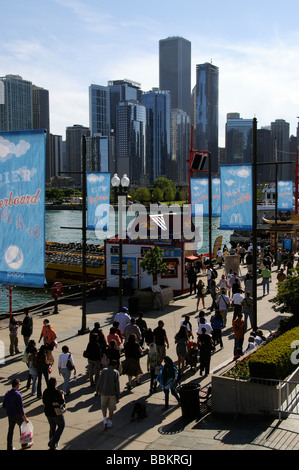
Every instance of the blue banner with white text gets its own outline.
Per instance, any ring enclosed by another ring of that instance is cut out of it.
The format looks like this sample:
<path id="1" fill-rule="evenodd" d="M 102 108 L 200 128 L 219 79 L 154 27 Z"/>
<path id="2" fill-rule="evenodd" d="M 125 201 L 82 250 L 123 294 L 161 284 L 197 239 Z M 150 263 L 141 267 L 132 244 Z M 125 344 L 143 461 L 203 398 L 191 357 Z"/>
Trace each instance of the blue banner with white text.
<path id="1" fill-rule="evenodd" d="M 46 131 L 41 130 L 6 132 L 0 132 L 0 263 L 0 283 L 28 287 L 44 287 L 45 281 L 45 165 Z"/>
<path id="2" fill-rule="evenodd" d="M 221 211 L 220 229 L 225 230 L 252 230 L 252 165 L 220 165 Z"/>
<path id="3" fill-rule="evenodd" d="M 191 200 L 191 204 L 192 216 L 196 215 L 195 214 L 195 204 L 203 204 L 203 216 L 205 217 L 209 216 L 209 182 L 208 178 L 191 178 L 190 181 Z M 212 216 L 216 217 L 220 216 L 221 210 L 220 180 L 219 178 L 212 178 Z"/>
<path id="4" fill-rule="evenodd" d="M 278 181 L 278 186 L 277 191 L 278 189 L 277 209 L 280 211 L 292 211 L 293 209 L 293 181 Z"/>
<path id="5" fill-rule="evenodd" d="M 110 172 L 88 172 L 86 177 L 87 181 L 87 229 L 92 230 L 99 229 L 104 230 L 108 229 L 109 214 L 110 196 L 110 184 L 111 176 Z"/>

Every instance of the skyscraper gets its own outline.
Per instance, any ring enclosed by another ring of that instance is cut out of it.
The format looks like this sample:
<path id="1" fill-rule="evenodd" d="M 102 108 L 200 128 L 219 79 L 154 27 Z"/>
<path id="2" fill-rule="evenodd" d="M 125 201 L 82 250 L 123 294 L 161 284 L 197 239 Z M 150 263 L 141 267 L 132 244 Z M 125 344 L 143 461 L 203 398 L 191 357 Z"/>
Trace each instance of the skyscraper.
<path id="1" fill-rule="evenodd" d="M 188 183 L 189 175 L 187 160 L 187 156 L 189 157 L 190 142 L 191 118 L 184 111 L 177 109 L 173 109 L 171 112 L 171 164 L 173 169 L 172 180 L 179 183 Z"/>
<path id="2" fill-rule="evenodd" d="M 129 177 L 133 186 L 139 186 L 141 176 L 145 174 L 146 140 L 146 109 L 144 105 L 134 100 L 130 100 L 128 101 L 121 101 L 117 108 L 116 135 L 116 153 L 117 157 L 116 164 L 117 171 L 119 175 L 127 174 Z"/>
<path id="3" fill-rule="evenodd" d="M 81 144 L 81 139 L 84 134 L 88 138 L 90 135 L 90 129 L 81 125 L 74 125 L 66 128 L 66 161 L 67 171 L 71 173 L 73 172 L 78 173 L 73 176 L 76 185 L 81 186 L 81 180 L 82 162 L 81 155 L 82 151 Z"/>
<path id="4" fill-rule="evenodd" d="M 50 124 L 49 101 L 49 91 L 41 87 L 36 86 L 32 84 L 32 95 L 33 117 L 33 129 L 44 129 L 50 132 Z"/>
<path id="5" fill-rule="evenodd" d="M 277 119 L 273 122 L 271 122 L 272 148 L 272 157 L 273 161 L 283 162 L 284 161 L 291 161 L 289 153 L 290 149 L 289 148 L 290 126 L 284 119 Z M 293 168 L 288 164 L 282 164 L 278 166 L 278 180 L 285 180 L 294 179 L 290 176 L 294 171 L 295 166 Z"/>
<path id="6" fill-rule="evenodd" d="M 180 109 L 186 112 L 189 117 L 191 114 L 191 42 L 181 37 L 167 37 L 169 38 L 159 40 L 159 88 L 161 91 L 166 90 L 170 91 L 172 109 Z"/>
<path id="7" fill-rule="evenodd" d="M 203 151 L 209 151 L 211 154 L 211 159 L 212 175 L 218 175 L 218 114 L 219 82 L 219 68 L 209 63 L 196 65 L 196 78 L 195 101 L 195 118 L 196 120 L 194 124 L 195 137 L 194 141 L 196 150 Z"/>
<path id="8" fill-rule="evenodd" d="M 170 138 L 170 95 L 169 91 L 163 91 L 153 90 L 142 94 L 142 102 L 146 108 L 146 119 L 147 123 L 146 140 L 146 172 L 149 176 L 150 183 L 153 183 L 157 177 L 168 177 L 168 173 L 170 162 L 170 148 L 171 143 Z"/>
<path id="9" fill-rule="evenodd" d="M 102 136 L 109 136 L 110 132 L 110 95 L 108 87 L 92 84 L 89 88 L 89 125 L 90 131 L 92 136 L 96 134 L 100 134 Z"/>
<path id="10" fill-rule="evenodd" d="M 226 130 L 226 164 L 243 164 L 252 162 L 253 148 L 253 120 L 240 118 L 239 113 L 230 113 L 227 115 Z"/>
<path id="11" fill-rule="evenodd" d="M 7 131 L 26 130 L 33 129 L 33 117 L 32 94 L 32 82 L 25 80 L 19 75 L 7 75 L 3 77 L 0 77 L 0 81 L 2 82 L 2 95 L 4 95 L 4 100 L 1 99 L 0 106 L 0 131 Z"/>

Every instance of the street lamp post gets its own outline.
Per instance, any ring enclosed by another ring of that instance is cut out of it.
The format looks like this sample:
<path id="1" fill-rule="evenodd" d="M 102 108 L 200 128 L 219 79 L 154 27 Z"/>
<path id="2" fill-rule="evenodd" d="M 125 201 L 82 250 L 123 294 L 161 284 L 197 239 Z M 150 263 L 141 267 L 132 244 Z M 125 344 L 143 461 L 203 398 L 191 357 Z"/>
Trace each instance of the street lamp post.
<path id="1" fill-rule="evenodd" d="M 118 202 L 118 230 L 119 252 L 119 306 L 119 312 L 123 306 L 122 303 L 123 277 L 123 272 L 122 268 L 123 260 L 122 248 L 123 242 L 123 207 L 126 211 L 126 195 L 130 182 L 129 178 L 125 173 L 120 180 L 119 175 L 115 174 L 111 180 L 111 184 L 114 190 L 114 200 L 116 204 L 116 198 Z"/>

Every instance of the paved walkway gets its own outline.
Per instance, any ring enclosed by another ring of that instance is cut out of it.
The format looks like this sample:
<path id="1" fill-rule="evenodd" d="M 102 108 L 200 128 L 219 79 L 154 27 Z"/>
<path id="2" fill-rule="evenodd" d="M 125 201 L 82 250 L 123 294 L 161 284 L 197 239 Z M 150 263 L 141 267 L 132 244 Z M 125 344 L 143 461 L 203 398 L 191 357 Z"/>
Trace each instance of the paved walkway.
<path id="1" fill-rule="evenodd" d="M 81 450 L 132 451 L 147 450 L 153 452 L 161 451 L 224 450 L 236 449 L 249 450 L 264 449 L 299 450 L 299 416 L 292 416 L 282 421 L 268 417 L 220 418 L 208 413 L 203 418 L 187 421 L 182 418 L 181 408 L 177 406 L 175 398 L 170 395 L 170 406 L 166 413 L 161 411 L 164 405 L 164 393 L 160 391 L 153 395 L 149 396 L 149 377 L 146 366 L 147 356 L 142 356 L 141 363 L 144 374 L 141 379 L 142 384 L 138 387 L 134 387 L 130 392 L 126 390 L 127 376 L 121 376 L 121 396 L 113 421 L 113 427 L 105 432 L 100 407 L 100 398 L 94 395 L 94 390 L 89 384 L 86 369 L 87 360 L 82 357 L 88 341 L 88 335 L 78 335 L 81 325 L 81 308 L 78 301 L 74 301 L 72 305 L 60 305 L 58 316 L 52 314 L 53 308 L 46 313 L 38 312 L 33 315 L 34 323 L 34 339 L 38 340 L 44 318 L 49 318 L 58 335 L 59 346 L 54 352 L 55 362 L 52 374 L 57 377 L 59 386 L 62 382 L 57 370 L 58 356 L 63 345 L 68 345 L 73 355 L 77 369 L 77 381 L 71 381 L 71 393 L 67 400 L 66 427 L 62 435 L 59 450 Z M 5 345 L 5 362 L 0 367 L 0 389 L 1 403 L 5 392 L 9 390 L 12 378 L 19 377 L 22 383 L 21 390 L 27 415 L 34 426 L 34 444 L 31 450 L 46 450 L 49 430 L 47 420 L 43 412 L 42 402 L 26 390 L 27 370 L 25 365 L 21 360 L 21 355 L 9 357 L 8 320 L 0 320 L 0 339 Z M 186 295 L 178 298 L 163 312 L 150 311 L 145 313 L 144 317 L 149 327 L 155 328 L 159 319 L 163 318 L 170 343 L 170 348 L 167 353 L 176 361 L 174 337 L 185 314 L 190 314 L 194 330 L 197 324 L 195 308 L 196 304 L 195 296 Z M 258 280 L 258 325 L 266 334 L 270 330 L 275 330 L 284 315 L 269 302 L 276 292 L 276 281 L 270 284 L 270 295 L 263 297 L 261 284 Z M 95 321 L 99 321 L 106 335 L 117 311 L 118 297 L 109 297 L 106 301 L 98 300 L 88 301 L 87 310 L 87 326 L 92 329 Z M 210 382 L 212 372 L 231 359 L 233 351 L 233 340 L 229 321 L 223 334 L 224 348 L 213 353 L 211 364 L 211 374 L 207 377 L 200 377 L 198 373 L 187 372 L 182 382 L 196 381 L 203 386 Z M 131 414 L 135 400 L 143 400 L 146 404 L 148 417 L 141 421 L 131 421 Z M 0 436 L 0 450 L 6 450 L 7 417 L 4 409 L 0 408 L 0 422 L 2 429 Z M 14 436 L 14 446 L 19 449 L 17 429 Z M 249 329 L 246 334 L 244 345 L 246 345 L 249 334 Z M 23 340 L 20 336 L 21 350 L 24 350 Z M 211 303 L 209 296 L 205 305 L 209 307 Z M 207 318 L 211 316 L 206 308 Z M 273 282 L 277 274 L 273 273 Z"/>

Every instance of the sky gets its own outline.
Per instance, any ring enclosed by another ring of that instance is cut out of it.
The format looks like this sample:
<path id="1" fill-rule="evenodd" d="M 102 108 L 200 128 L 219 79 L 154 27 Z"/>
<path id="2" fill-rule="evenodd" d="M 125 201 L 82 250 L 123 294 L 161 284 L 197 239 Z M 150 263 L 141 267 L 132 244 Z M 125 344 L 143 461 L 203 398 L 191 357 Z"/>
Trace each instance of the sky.
<path id="1" fill-rule="evenodd" d="M 8 2 L 2 1 L 0 5 L 0 76 L 14 74 L 48 90 L 50 98 L 50 132 L 65 137 L 66 127 L 78 124 L 89 127 L 88 89 L 91 84 L 106 85 L 109 80 L 128 79 L 140 83 L 143 92 L 159 86 L 159 40 L 172 36 L 182 36 L 191 42 L 192 67 L 191 72 L 191 87 L 195 85 L 197 64 L 211 62 L 219 68 L 219 146 L 225 146 L 225 126 L 227 112 L 238 112 L 243 119 L 256 118 L 258 127 L 268 126 L 276 119 L 284 119 L 290 123 L 290 134 L 296 135 L 299 112 L 299 34 L 298 21 L 299 5 L 298 0 L 263 0 L 246 2 L 231 0 L 215 0 L 211 2 L 199 0 L 152 0 L 148 2 L 132 0 L 128 2 L 121 0 L 106 1 L 98 0 L 16 0 Z"/>

